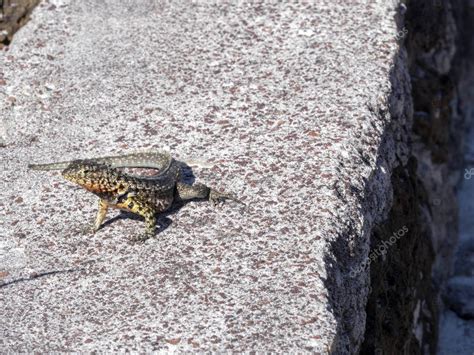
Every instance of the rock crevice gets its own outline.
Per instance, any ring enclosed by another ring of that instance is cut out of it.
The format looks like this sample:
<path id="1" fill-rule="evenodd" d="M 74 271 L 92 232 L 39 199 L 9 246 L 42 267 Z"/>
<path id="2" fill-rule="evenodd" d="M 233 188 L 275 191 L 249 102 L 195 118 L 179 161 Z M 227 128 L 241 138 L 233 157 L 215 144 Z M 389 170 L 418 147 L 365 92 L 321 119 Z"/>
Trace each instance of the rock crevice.
<path id="1" fill-rule="evenodd" d="M 399 353 L 401 348 L 406 354 L 435 353 L 437 348 L 439 312 L 442 308 L 441 295 L 451 271 L 458 232 L 457 227 L 458 206 L 456 196 L 456 190 L 462 165 L 463 136 L 466 125 L 466 94 L 460 93 L 459 88 L 465 86 L 469 71 L 466 54 L 467 49 L 463 37 L 468 29 L 468 21 L 459 14 L 467 10 L 468 4 L 462 1 L 425 1 L 407 1 L 403 18 L 399 23 L 400 30 L 407 34 L 400 49 L 407 51 L 405 66 L 410 75 L 411 88 L 406 102 L 411 102 L 408 138 L 409 159 L 394 169 L 391 178 L 393 190 L 393 202 L 388 218 L 374 228 L 371 235 L 371 250 L 388 241 L 394 232 L 405 226 L 409 231 L 408 236 L 391 245 L 383 257 L 377 258 L 370 265 L 370 292 L 367 305 L 367 321 L 363 352 Z M 402 85 L 396 81 L 393 88 Z"/>

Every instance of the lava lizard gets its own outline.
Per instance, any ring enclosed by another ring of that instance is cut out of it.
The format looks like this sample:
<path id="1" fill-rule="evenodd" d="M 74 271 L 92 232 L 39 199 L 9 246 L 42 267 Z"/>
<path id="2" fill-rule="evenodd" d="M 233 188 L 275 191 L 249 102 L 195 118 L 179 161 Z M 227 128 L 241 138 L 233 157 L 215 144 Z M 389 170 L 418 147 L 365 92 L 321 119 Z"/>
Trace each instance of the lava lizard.
<path id="1" fill-rule="evenodd" d="M 99 197 L 99 210 L 91 231 L 96 232 L 100 227 L 106 216 L 109 207 L 116 208 L 134 213 L 144 217 L 146 224 L 145 233 L 134 240 L 143 241 L 155 235 L 156 214 L 165 211 L 171 207 L 173 203 L 193 199 L 207 199 L 214 205 L 227 199 L 246 205 L 230 194 L 219 192 L 203 184 L 190 185 L 182 181 L 181 167 L 182 163 L 172 158 L 170 154 L 162 152 L 151 152 L 149 153 L 136 153 L 118 156 L 110 156 L 91 159 L 67 161 L 47 164 L 30 164 L 27 168 L 35 170 L 62 170 L 62 176 L 66 179 L 79 185 Z M 157 174 L 150 176 L 133 175 L 123 172 L 119 168 L 148 168 L 158 170 Z"/>

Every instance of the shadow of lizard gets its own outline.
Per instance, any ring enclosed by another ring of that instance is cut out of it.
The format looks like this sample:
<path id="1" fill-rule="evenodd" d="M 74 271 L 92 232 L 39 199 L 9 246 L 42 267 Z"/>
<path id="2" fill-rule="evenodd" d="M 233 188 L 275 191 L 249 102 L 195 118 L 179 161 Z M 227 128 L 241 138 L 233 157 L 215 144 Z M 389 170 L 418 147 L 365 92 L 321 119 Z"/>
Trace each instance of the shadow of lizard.
<path id="1" fill-rule="evenodd" d="M 24 277 L 12 280 L 7 282 L 1 283 L 0 284 L 0 288 L 8 286 L 17 283 L 29 281 L 48 276 L 59 274 L 70 273 L 83 271 L 87 270 L 84 268 L 79 268 L 75 269 L 71 269 L 59 270 L 50 271 L 39 273 L 35 273 L 28 277 Z"/>

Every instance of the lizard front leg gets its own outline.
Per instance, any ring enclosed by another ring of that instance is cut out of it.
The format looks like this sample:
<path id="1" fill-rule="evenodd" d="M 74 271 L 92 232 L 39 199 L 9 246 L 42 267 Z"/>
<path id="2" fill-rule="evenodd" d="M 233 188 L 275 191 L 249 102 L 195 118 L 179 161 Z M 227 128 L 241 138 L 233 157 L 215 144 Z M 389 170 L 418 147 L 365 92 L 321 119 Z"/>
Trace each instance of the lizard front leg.
<path id="1" fill-rule="evenodd" d="M 83 231 L 87 234 L 91 233 L 93 234 L 99 230 L 106 216 L 109 207 L 109 203 L 105 200 L 103 199 L 99 199 L 98 206 L 98 210 L 96 218 L 92 226 L 88 225 L 89 226 L 84 227 Z"/>
<path id="2" fill-rule="evenodd" d="M 100 199 L 99 201 L 98 212 L 93 227 L 93 233 L 95 233 L 100 227 L 106 216 L 109 206 L 108 202 L 104 199 Z"/>

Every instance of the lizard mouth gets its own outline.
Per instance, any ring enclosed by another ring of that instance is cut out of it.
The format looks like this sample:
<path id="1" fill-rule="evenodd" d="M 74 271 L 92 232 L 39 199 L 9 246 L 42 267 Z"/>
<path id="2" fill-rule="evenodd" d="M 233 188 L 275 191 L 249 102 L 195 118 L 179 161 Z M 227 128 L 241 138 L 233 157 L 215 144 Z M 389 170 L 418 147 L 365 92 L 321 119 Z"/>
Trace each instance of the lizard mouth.
<path id="1" fill-rule="evenodd" d="M 71 180 L 72 176 L 69 174 L 63 171 L 62 174 L 63 178 L 65 178 L 67 180 Z"/>
<path id="2" fill-rule="evenodd" d="M 71 178 L 64 177 L 68 180 L 93 193 L 100 193 L 104 192 L 104 188 L 101 184 L 97 183 L 85 179 L 74 177 L 69 177 Z"/>

